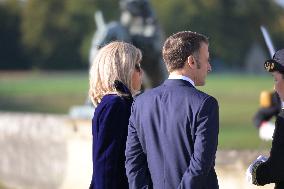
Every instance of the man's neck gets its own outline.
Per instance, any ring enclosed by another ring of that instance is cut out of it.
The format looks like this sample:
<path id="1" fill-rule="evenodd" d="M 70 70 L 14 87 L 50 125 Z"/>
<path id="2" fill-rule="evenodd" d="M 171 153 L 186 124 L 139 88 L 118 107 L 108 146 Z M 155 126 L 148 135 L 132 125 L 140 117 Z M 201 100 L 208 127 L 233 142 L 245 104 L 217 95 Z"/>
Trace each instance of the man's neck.
<path id="1" fill-rule="evenodd" d="M 175 73 L 170 73 L 168 80 L 169 79 L 180 79 L 185 80 L 189 82 L 194 86 L 195 86 L 195 83 L 194 82 L 190 77 L 183 75 Z"/>
<path id="2" fill-rule="evenodd" d="M 170 76 L 184 76 L 191 79 L 192 80 L 193 80 L 191 76 L 183 70 L 176 70 L 171 72 L 170 71 Z"/>

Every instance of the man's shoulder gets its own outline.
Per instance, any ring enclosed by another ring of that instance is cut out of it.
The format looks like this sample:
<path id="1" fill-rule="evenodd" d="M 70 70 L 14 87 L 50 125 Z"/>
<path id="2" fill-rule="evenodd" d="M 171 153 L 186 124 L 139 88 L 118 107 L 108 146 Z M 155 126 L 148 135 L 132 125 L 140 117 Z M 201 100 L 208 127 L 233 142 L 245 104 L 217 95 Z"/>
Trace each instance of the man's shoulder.
<path id="1" fill-rule="evenodd" d="M 209 100 L 216 101 L 217 103 L 217 99 L 214 97 L 204 92 L 197 89 L 197 93 L 200 97 L 201 98 L 205 100 Z"/>
<path id="2" fill-rule="evenodd" d="M 134 98 L 134 102 L 135 101 L 142 99 L 146 99 L 154 96 L 158 93 L 159 90 L 157 86 L 156 88 L 148 89 L 147 89 Z"/>

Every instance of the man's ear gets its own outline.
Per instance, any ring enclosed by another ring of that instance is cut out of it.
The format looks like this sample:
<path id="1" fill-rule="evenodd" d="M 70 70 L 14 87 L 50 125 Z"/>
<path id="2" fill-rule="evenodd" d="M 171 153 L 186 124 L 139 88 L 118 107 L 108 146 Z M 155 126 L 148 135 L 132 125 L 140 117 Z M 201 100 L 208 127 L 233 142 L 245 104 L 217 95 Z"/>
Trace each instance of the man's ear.
<path id="1" fill-rule="evenodd" d="M 196 68 L 196 63 L 193 56 L 191 54 L 189 57 L 188 55 L 187 61 L 187 65 L 188 63 L 189 67 L 193 69 Z"/>

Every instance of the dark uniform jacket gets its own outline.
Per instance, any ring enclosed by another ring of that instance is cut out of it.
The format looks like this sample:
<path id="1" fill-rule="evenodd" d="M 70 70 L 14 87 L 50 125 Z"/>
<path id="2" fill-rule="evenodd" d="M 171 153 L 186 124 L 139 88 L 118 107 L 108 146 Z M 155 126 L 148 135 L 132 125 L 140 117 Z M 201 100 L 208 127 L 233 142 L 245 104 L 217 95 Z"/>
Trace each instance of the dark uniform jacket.
<path id="1" fill-rule="evenodd" d="M 93 149 L 93 174 L 90 189 L 127 189 L 128 185 L 125 168 L 125 149 L 130 112 L 131 112 L 131 105 L 133 101 L 130 93 L 128 89 L 120 82 L 116 82 L 118 89 L 128 95 L 127 97 L 123 97 L 115 95 L 105 95 L 100 102 L 96 108 L 92 121 Z"/>
<path id="2" fill-rule="evenodd" d="M 160 189 L 219 189 L 216 173 L 214 169 L 218 139 L 219 121 L 218 103 L 216 99 L 198 90 L 187 81 L 179 79 L 168 79 L 160 86 L 145 92 L 138 97 L 133 104 L 132 111 L 129 122 L 128 134 L 126 146 L 126 168 L 130 189 L 145 189 L 149 188 Z"/>
<path id="3" fill-rule="evenodd" d="M 281 111 L 277 117 L 275 125 L 275 129 L 273 137 L 272 146 L 269 159 L 265 162 L 259 165 L 259 166 L 256 171 L 256 179 L 258 183 L 258 184 L 263 185 L 271 183 L 275 183 L 275 189 L 284 189 L 284 110 L 281 110 Z"/>

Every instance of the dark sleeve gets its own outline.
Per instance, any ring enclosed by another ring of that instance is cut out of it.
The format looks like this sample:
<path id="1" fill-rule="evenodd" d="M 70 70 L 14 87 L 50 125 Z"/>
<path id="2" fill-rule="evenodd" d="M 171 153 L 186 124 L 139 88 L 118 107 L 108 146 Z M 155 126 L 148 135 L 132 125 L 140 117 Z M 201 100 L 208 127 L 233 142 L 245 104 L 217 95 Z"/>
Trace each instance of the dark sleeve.
<path id="1" fill-rule="evenodd" d="M 253 120 L 255 127 L 259 128 L 262 122 L 265 121 L 269 121 L 273 116 L 277 116 L 281 109 L 281 101 L 279 96 L 275 91 L 272 95 L 272 103 L 270 107 L 263 107 L 259 109 L 256 113 L 253 118 Z"/>
<path id="2" fill-rule="evenodd" d="M 190 188 L 201 189 L 206 183 L 206 179 L 210 170 L 214 167 L 215 161 L 215 156 L 217 148 L 218 143 L 219 121 L 219 111 L 218 102 L 212 97 L 208 97 L 204 102 L 197 116 L 196 128 L 196 138 L 194 142 L 194 152 L 191 157 L 189 166 L 182 178 L 179 188 Z"/>
<path id="3" fill-rule="evenodd" d="M 124 160 L 122 161 L 122 155 L 124 158 L 124 152 L 127 132 L 127 128 L 129 116 L 126 109 L 127 108 L 121 101 L 117 100 L 113 103 L 110 103 L 104 108 L 99 117 L 99 130 L 97 133 L 97 140 L 92 142 L 94 143 L 93 148 L 93 155 L 95 158 L 94 164 L 95 176 L 95 181 L 96 188 L 108 188 L 110 189 L 119 188 L 120 179 L 122 179 L 124 175 L 127 184 L 125 172 L 121 174 L 121 167 L 125 168 L 124 167 Z M 125 138 L 123 137 L 125 134 Z M 130 110 L 127 111 L 130 112 Z"/>
<path id="4" fill-rule="evenodd" d="M 152 182 L 149 171 L 148 166 L 146 154 L 144 153 L 140 142 L 138 136 L 135 119 L 135 102 L 132 107 L 132 110 L 129 122 L 128 130 L 128 134 L 127 138 L 125 156 L 126 154 L 126 171 L 128 179 L 129 184 L 129 188 L 145 189 L 149 189 L 152 188 Z"/>
<path id="5" fill-rule="evenodd" d="M 275 129 L 273 137 L 272 145 L 269 159 L 264 163 L 260 165 L 259 166 L 256 171 L 256 177 L 257 181 L 260 185 L 264 185 L 270 183 L 278 183 L 282 181 L 283 183 L 284 179 L 284 162 L 283 164 L 284 158 L 284 113 L 282 110 L 281 112 L 277 117 L 275 125 Z"/>
<path id="6" fill-rule="evenodd" d="M 255 127 L 259 128 L 262 122 L 265 121 L 269 121 L 272 117 L 277 115 L 279 113 L 279 109 L 278 105 L 273 105 L 273 106 L 265 108 L 260 108 L 255 115 L 253 119 Z"/>

